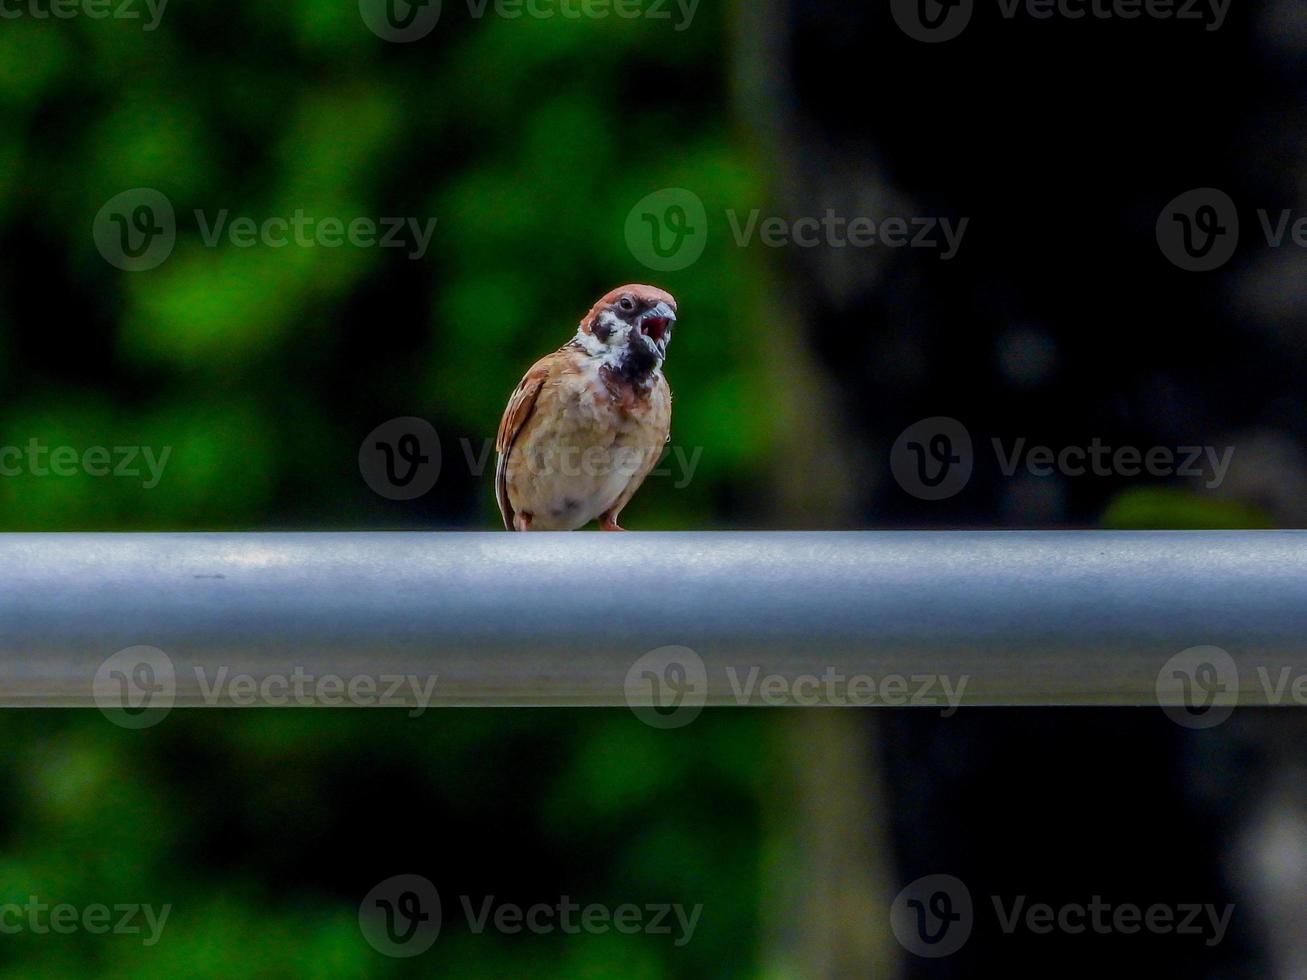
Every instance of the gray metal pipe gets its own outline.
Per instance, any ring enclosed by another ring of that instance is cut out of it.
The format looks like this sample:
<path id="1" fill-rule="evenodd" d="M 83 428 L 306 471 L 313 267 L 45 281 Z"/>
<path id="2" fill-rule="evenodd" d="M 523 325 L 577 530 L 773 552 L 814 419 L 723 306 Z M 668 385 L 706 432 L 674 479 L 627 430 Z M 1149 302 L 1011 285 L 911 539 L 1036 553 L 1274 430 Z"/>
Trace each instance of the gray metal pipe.
<path id="1" fill-rule="evenodd" d="M 1231 691 L 1241 704 L 1260 704 L 1293 697 L 1292 679 L 1307 674 L 1307 532 L 766 532 L 579 534 L 435 533 L 0 534 L 0 705 L 103 705 L 117 685 L 130 708 L 135 687 L 167 693 L 172 704 L 389 703 L 448 705 L 621 705 L 650 700 L 668 713 L 679 703 L 943 703 L 950 688 L 960 704 L 1146 704 L 1185 699 L 1188 688 Z M 1215 676 L 1175 656 L 1192 647 L 1220 647 L 1230 655 Z M 407 680 L 383 700 L 393 677 Z"/>

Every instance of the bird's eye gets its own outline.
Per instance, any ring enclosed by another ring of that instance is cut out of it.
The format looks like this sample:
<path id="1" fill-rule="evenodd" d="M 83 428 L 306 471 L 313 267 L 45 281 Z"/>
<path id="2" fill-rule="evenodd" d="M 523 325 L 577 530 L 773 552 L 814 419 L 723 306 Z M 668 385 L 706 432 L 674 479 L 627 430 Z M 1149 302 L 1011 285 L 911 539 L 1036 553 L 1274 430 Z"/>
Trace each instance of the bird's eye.
<path id="1" fill-rule="evenodd" d="M 622 310 L 627 311 L 632 311 L 635 307 L 634 301 L 629 297 L 623 297 L 620 301 L 619 305 Z"/>

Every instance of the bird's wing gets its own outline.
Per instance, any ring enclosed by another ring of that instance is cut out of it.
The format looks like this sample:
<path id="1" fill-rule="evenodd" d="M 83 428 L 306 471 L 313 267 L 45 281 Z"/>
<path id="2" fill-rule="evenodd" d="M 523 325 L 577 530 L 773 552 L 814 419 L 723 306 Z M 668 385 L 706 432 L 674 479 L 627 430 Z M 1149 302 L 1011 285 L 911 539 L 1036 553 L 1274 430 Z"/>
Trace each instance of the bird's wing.
<path id="1" fill-rule="evenodd" d="M 496 495 L 505 526 L 509 531 L 514 530 L 513 520 L 514 511 L 508 496 L 507 479 L 507 464 L 509 456 L 519 434 L 534 410 L 539 393 L 548 375 L 548 366 L 542 361 L 533 366 L 523 378 L 511 397 L 501 421 L 497 436 L 496 449 L 498 456 L 496 472 Z"/>

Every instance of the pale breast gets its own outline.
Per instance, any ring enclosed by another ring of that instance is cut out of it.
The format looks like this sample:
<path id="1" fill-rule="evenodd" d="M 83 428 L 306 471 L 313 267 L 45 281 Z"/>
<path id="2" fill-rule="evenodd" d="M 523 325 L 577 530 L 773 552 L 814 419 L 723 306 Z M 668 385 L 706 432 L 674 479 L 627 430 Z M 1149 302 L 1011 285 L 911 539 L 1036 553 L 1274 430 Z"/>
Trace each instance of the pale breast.
<path id="1" fill-rule="evenodd" d="M 657 376 L 647 391 L 633 392 L 606 384 L 597 365 L 586 359 L 570 371 L 551 379 L 541 391 L 531 418 L 524 427 L 508 461 L 508 490 L 514 510 L 532 513 L 534 528 L 569 530 L 581 527 L 610 509 L 652 467 L 664 448 L 670 424 L 670 395 L 664 378 Z"/>

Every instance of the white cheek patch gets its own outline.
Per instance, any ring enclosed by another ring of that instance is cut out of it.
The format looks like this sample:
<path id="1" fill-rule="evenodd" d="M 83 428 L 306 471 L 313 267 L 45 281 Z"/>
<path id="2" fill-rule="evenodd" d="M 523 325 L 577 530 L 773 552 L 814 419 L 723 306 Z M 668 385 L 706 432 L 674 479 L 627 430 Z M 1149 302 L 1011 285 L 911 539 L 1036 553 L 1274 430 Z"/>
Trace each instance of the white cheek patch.
<path id="1" fill-rule="evenodd" d="M 602 342 L 593 334 L 583 329 L 578 329 L 575 340 L 587 353 L 593 356 L 598 356 L 604 353 L 606 349 L 606 345 Z"/>
<path id="2" fill-rule="evenodd" d="M 599 318 L 599 324 L 608 331 L 608 338 L 606 342 L 609 346 L 620 346 L 625 340 L 625 336 L 630 326 L 620 319 L 610 311 L 604 311 Z"/>
<path id="3" fill-rule="evenodd" d="M 598 326 L 609 329 L 608 342 L 602 341 L 596 334 L 579 329 L 576 339 L 588 354 L 603 358 L 606 363 L 615 364 L 620 358 L 626 343 L 626 337 L 630 327 L 610 311 L 605 311 L 600 314 Z"/>

